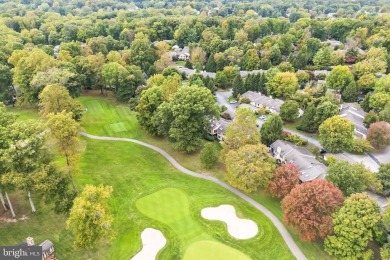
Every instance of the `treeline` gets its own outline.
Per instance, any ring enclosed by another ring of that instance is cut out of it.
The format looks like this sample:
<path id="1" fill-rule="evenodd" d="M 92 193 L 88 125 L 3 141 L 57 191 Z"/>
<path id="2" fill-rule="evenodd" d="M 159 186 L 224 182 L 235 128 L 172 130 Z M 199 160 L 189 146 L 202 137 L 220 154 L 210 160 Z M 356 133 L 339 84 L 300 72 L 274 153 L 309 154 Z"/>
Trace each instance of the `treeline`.
<path id="1" fill-rule="evenodd" d="M 331 13 L 335 13 L 340 17 L 352 17 L 358 13 L 367 12 L 373 13 L 378 12 L 384 13 L 388 11 L 389 3 L 383 0 L 363 1 L 337 1 L 321 0 L 313 1 L 309 0 L 305 1 L 291 1 L 249 0 L 245 1 L 227 0 L 218 2 L 208 1 L 138 1 L 103 1 L 99 0 L 89 1 L 70 1 L 66 0 L 54 1 L 20 0 L 21 1 L 0 1 L 0 10 L 7 10 L 7 13 L 14 15 L 30 10 L 37 10 L 47 12 L 54 12 L 65 16 L 70 14 L 75 15 L 87 15 L 99 11 L 101 16 L 114 17 L 117 10 L 134 11 L 146 10 L 150 13 L 150 9 L 158 9 L 160 13 L 167 15 L 174 14 L 198 14 L 205 11 L 208 15 L 220 16 L 225 17 L 229 15 L 239 15 L 248 12 L 254 12 L 262 17 L 274 17 L 287 16 L 291 14 L 298 16 L 309 14 L 313 16 L 324 15 Z"/>

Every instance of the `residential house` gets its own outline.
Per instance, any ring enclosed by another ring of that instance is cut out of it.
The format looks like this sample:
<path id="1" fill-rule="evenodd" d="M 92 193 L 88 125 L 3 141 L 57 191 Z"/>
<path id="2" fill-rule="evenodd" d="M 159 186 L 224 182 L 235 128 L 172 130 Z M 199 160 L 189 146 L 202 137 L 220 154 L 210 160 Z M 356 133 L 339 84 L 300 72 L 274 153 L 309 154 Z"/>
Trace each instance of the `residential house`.
<path id="1" fill-rule="evenodd" d="M 351 121 L 354 125 L 355 126 L 355 130 L 354 135 L 359 138 L 365 139 L 368 131 L 363 122 L 366 114 L 359 106 L 353 103 L 345 103 L 340 105 L 340 113 L 341 117 L 346 118 Z"/>
<path id="2" fill-rule="evenodd" d="M 272 143 L 270 147 L 272 156 L 277 160 L 278 164 L 289 163 L 294 164 L 300 173 L 300 181 L 305 182 L 320 178 L 324 178 L 326 174 L 326 166 L 322 163 L 317 160 L 314 154 L 313 154 L 305 148 L 297 146 L 294 144 L 286 141 L 278 140 Z"/>
<path id="3" fill-rule="evenodd" d="M 60 50 L 60 45 L 55 45 L 57 46 L 54 46 L 53 51 L 53 55 L 56 59 L 58 57 Z"/>
<path id="4" fill-rule="evenodd" d="M 328 76 L 330 73 L 330 71 L 326 70 L 314 70 L 313 72 L 315 77 L 319 77 L 317 76 L 322 75 Z"/>
<path id="5" fill-rule="evenodd" d="M 336 47 L 343 45 L 343 43 L 339 41 L 335 40 L 327 40 L 323 43 L 325 43 L 335 48 Z"/>
<path id="6" fill-rule="evenodd" d="M 269 112 L 276 113 L 280 113 L 280 108 L 284 101 L 263 95 L 261 93 L 250 91 L 248 91 L 241 95 L 241 96 L 249 99 L 251 105 L 257 108 L 264 107 L 271 111 Z"/>
<path id="7" fill-rule="evenodd" d="M 228 126 L 231 122 L 228 121 L 223 119 L 218 119 L 220 120 L 212 119 L 209 126 L 209 134 L 213 136 L 216 136 L 219 141 L 223 141 L 225 136 L 226 130 Z"/>
<path id="8" fill-rule="evenodd" d="M 39 244 L 40 247 L 42 247 L 42 260 L 55 260 L 57 259 L 55 256 L 54 249 L 54 245 L 50 240 L 46 240 Z M 26 242 L 18 245 L 19 246 L 35 246 L 35 243 L 33 238 L 31 237 L 27 237 L 26 240 Z"/>
<path id="9" fill-rule="evenodd" d="M 178 56 L 178 59 L 181 60 L 189 60 L 190 58 L 190 53 L 189 53 L 190 51 L 188 46 L 185 46 L 183 49 L 177 52 Z"/>
<path id="10" fill-rule="evenodd" d="M 238 106 L 241 108 L 245 108 L 249 109 L 255 113 L 257 110 L 257 108 L 250 104 L 247 104 L 243 103 Z"/>

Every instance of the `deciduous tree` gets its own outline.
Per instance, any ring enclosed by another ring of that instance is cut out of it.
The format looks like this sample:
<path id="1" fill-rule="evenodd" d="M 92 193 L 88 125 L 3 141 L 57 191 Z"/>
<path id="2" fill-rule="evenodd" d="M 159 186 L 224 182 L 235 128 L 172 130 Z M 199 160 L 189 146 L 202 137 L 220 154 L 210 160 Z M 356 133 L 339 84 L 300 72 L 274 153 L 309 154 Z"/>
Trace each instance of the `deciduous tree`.
<path id="1" fill-rule="evenodd" d="M 202 87 L 196 87 L 182 86 L 169 100 L 169 101 L 159 106 L 156 113 L 153 118 L 154 125 L 157 127 L 158 134 L 169 136 L 174 143 L 174 147 L 179 150 L 184 150 L 188 152 L 194 151 L 202 142 L 202 138 L 206 133 L 210 119 L 219 115 L 219 109 L 212 94 L 209 89 Z"/>
<path id="2" fill-rule="evenodd" d="M 379 206 L 375 200 L 371 198 L 365 193 L 361 193 L 355 194 L 346 199 L 343 205 L 333 216 L 334 231 L 334 235 L 328 236 L 325 241 L 325 251 L 331 255 L 339 259 L 355 258 L 356 259 L 368 259 L 372 254 L 371 250 L 367 248 L 368 243 L 373 240 L 379 229 L 378 228 L 381 219 Z"/>
<path id="3" fill-rule="evenodd" d="M 219 157 L 219 153 L 220 149 L 216 143 L 207 143 L 202 150 L 200 155 L 200 159 L 202 164 L 205 168 L 212 168 L 218 161 Z"/>
<path id="4" fill-rule="evenodd" d="M 390 145 L 390 124 L 386 122 L 382 121 L 374 123 L 373 123 L 368 130 L 367 139 L 375 149 L 382 149 Z"/>
<path id="5" fill-rule="evenodd" d="M 315 180 L 298 185 L 296 185 L 286 197 L 282 200 L 283 220 L 285 224 L 293 227 L 299 234 L 302 240 L 309 241 L 314 241 L 318 239 L 325 239 L 328 235 L 332 233 L 332 215 L 337 208 L 342 204 L 344 199 L 341 191 L 330 182 L 322 179 L 315 179 Z"/>
<path id="6" fill-rule="evenodd" d="M 354 125 L 347 119 L 343 118 L 340 116 L 334 116 L 329 118 L 322 123 L 319 128 L 319 139 L 321 144 L 327 151 L 336 153 L 348 150 L 352 143 L 354 130 Z"/>
<path id="7" fill-rule="evenodd" d="M 55 83 L 54 85 L 49 85 L 45 87 L 39 96 L 39 101 L 40 115 L 45 118 L 48 114 L 53 113 L 55 114 L 64 111 L 68 112 L 72 112 L 72 116 L 75 120 L 79 121 L 83 114 L 83 110 L 79 101 L 73 99 L 69 94 L 68 90 L 64 87 Z"/>
<path id="8" fill-rule="evenodd" d="M 363 166 L 359 164 L 350 165 L 347 161 L 337 161 L 329 166 L 327 170 L 327 175 L 326 179 L 330 181 L 343 192 L 344 196 L 349 197 L 351 194 L 363 192 L 366 188 L 370 186 L 370 184 L 368 181 L 373 173 L 369 171 Z"/>
<path id="9" fill-rule="evenodd" d="M 157 134 L 156 129 L 153 123 L 152 119 L 157 109 L 163 102 L 163 96 L 161 91 L 161 87 L 155 86 L 145 90 L 141 94 L 139 102 L 136 108 L 137 113 L 138 111 L 137 117 L 139 124 L 151 134 Z"/>
<path id="10" fill-rule="evenodd" d="M 72 119 L 72 113 L 70 112 L 63 111 L 56 114 L 51 113 L 47 115 L 47 127 L 48 127 L 50 136 L 54 139 L 56 148 L 60 154 L 64 155 L 66 162 L 66 170 L 69 175 L 72 179 L 72 183 L 74 191 L 77 191 L 75 184 L 73 180 L 73 176 L 79 171 L 78 166 L 80 159 L 81 147 L 81 143 L 79 137 L 80 126 L 76 121 Z"/>
<path id="11" fill-rule="evenodd" d="M 295 101 L 291 100 L 287 100 L 289 101 L 284 102 L 282 106 L 280 108 L 280 117 L 284 120 L 289 121 L 293 121 L 297 119 L 299 114 L 299 104 Z"/>
<path id="12" fill-rule="evenodd" d="M 249 109 L 245 108 L 239 108 L 235 111 L 235 117 L 233 121 L 227 128 L 224 141 L 222 144 L 223 150 L 223 154 L 225 155 L 231 150 L 237 150 L 245 145 L 250 144 L 256 145 L 260 143 L 260 134 L 257 128 L 256 123 L 256 119 L 253 112 Z"/>
<path id="13" fill-rule="evenodd" d="M 299 180 L 300 174 L 295 165 L 290 163 L 285 163 L 287 164 L 283 164 L 277 168 L 269 184 L 268 189 L 272 196 L 277 198 L 282 199 L 297 185 L 299 185 Z"/>
<path id="14" fill-rule="evenodd" d="M 287 96 L 294 94 L 298 88 L 299 84 L 298 85 L 298 80 L 295 74 L 296 73 L 288 72 L 278 72 L 273 76 L 271 80 L 267 82 L 267 93 L 276 97 Z"/>
<path id="15" fill-rule="evenodd" d="M 230 185 L 248 193 L 251 192 L 256 191 L 259 186 L 263 188 L 267 187 L 271 179 L 276 166 L 275 161 L 265 146 L 261 144 L 255 145 L 245 145 L 236 150 L 230 150 L 226 157 L 225 164 L 226 162 L 227 171 L 226 178 Z"/>
<path id="16" fill-rule="evenodd" d="M 86 185 L 82 193 L 75 199 L 68 218 L 66 222 L 68 228 L 73 234 L 75 239 L 74 242 L 75 247 L 81 249 L 92 249 L 101 238 L 109 239 L 113 236 L 112 227 L 113 218 L 109 211 L 108 201 L 113 190 L 111 186 L 98 186 Z"/>
<path id="17" fill-rule="evenodd" d="M 331 89 L 339 90 L 342 92 L 344 91 L 346 87 L 354 81 L 354 78 L 348 66 L 337 65 L 339 66 L 334 67 L 330 73 L 328 77 L 327 75 L 326 81 L 327 87 Z"/>
<path id="18" fill-rule="evenodd" d="M 380 164 L 378 175 L 378 178 L 381 183 L 383 187 L 384 191 L 390 191 L 390 163 Z"/>

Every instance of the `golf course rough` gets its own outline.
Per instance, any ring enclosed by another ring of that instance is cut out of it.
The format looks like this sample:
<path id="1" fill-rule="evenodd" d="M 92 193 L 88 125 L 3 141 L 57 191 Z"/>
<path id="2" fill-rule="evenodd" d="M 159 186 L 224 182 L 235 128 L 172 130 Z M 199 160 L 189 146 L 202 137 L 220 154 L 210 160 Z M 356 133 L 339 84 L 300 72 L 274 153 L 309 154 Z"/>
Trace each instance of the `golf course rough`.
<path id="1" fill-rule="evenodd" d="M 204 259 L 223 260 L 247 260 L 251 258 L 238 250 L 217 241 L 209 234 L 202 227 L 191 215 L 189 201 L 187 196 L 182 190 L 174 188 L 165 188 L 137 200 L 136 205 L 137 209 L 146 216 L 169 226 L 183 243 L 185 250 L 183 259 L 186 260 Z"/>

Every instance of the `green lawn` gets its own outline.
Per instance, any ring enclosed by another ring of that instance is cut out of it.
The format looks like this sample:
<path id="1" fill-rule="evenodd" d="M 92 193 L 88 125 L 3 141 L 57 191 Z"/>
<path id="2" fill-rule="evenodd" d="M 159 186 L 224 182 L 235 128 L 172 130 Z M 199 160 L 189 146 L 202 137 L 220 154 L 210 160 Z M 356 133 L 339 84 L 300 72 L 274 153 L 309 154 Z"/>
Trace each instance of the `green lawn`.
<path id="1" fill-rule="evenodd" d="M 175 63 L 179 66 L 185 67 L 186 62 L 184 61 L 178 61 Z"/>
<path id="2" fill-rule="evenodd" d="M 166 188 L 146 196 L 140 199 L 135 203 L 140 212 L 152 219 L 154 219 L 167 225 L 173 230 L 183 244 L 185 253 L 183 258 L 187 260 L 198 259 L 206 259 L 223 260 L 227 259 L 226 256 L 233 260 L 245 260 L 250 258 L 241 252 L 214 240 L 211 235 L 206 232 L 196 220 L 191 215 L 190 209 L 191 207 L 188 197 L 183 191 L 175 188 Z"/>
<path id="3" fill-rule="evenodd" d="M 41 205 L 43 216 L 33 216 L 27 222 L 25 229 L 11 223 L 8 228 L 0 227 L 0 233 L 13 234 L 5 237 L 0 236 L 0 244 L 10 244 L 19 242 L 32 233 L 29 229 L 40 228 L 42 232 L 39 237 L 48 237 L 56 243 L 62 243 L 55 248 L 63 259 L 83 259 L 87 258 L 100 259 L 121 259 L 128 258 L 140 250 L 141 246 L 140 234 L 145 227 L 153 227 L 161 230 L 168 239 L 168 244 L 161 252 L 160 259 L 178 259 L 183 257 L 183 243 L 167 225 L 154 219 L 148 218 L 137 210 L 135 204 L 138 199 L 164 188 L 176 188 L 182 190 L 188 197 L 192 218 L 197 220 L 204 230 L 213 230 L 213 239 L 243 252 L 255 259 L 267 259 L 272 256 L 276 259 L 288 259 L 293 258 L 281 239 L 278 232 L 263 215 L 217 186 L 200 180 L 195 180 L 175 171 L 163 158 L 151 151 L 128 143 L 93 141 L 82 138 L 86 143 L 87 149 L 83 156 L 82 167 L 82 174 L 76 177 L 79 188 L 88 183 L 102 183 L 114 186 L 114 197 L 111 203 L 114 215 L 117 216 L 114 224 L 118 235 L 110 246 L 102 244 L 94 252 L 84 252 L 77 254 L 70 251 L 69 238 L 70 234 L 64 228 L 63 219 L 51 213 L 50 207 Z M 199 153 L 186 154 L 174 150 L 169 142 L 164 139 L 150 136 L 141 129 L 136 120 L 136 114 L 130 111 L 126 105 L 100 97 L 83 96 L 79 99 L 88 108 L 81 124 L 87 132 L 97 135 L 116 136 L 134 138 L 154 144 L 164 149 L 171 154 L 182 164 L 190 169 L 223 178 L 224 166 L 220 164 L 210 172 L 202 167 L 199 160 Z M 244 242 L 235 240 L 229 236 L 223 223 L 206 221 L 200 217 L 199 211 L 204 207 L 217 206 L 223 203 L 228 203 L 236 207 L 238 213 L 259 223 L 260 233 L 257 237 Z M 309 259 L 332 259 L 323 251 L 321 243 L 306 243 L 301 241 L 296 234 L 290 229 L 290 233 Z M 260 191 L 250 196 L 270 210 L 281 220 L 282 214 L 279 201 L 271 198 L 264 192 Z M 47 229 L 42 223 L 53 221 L 58 230 L 51 233 L 50 224 Z M 192 243 L 187 251 L 190 256 L 191 251 L 196 250 L 200 242 Z M 36 114 L 22 111 L 14 111 L 22 114 L 27 118 Z"/>

